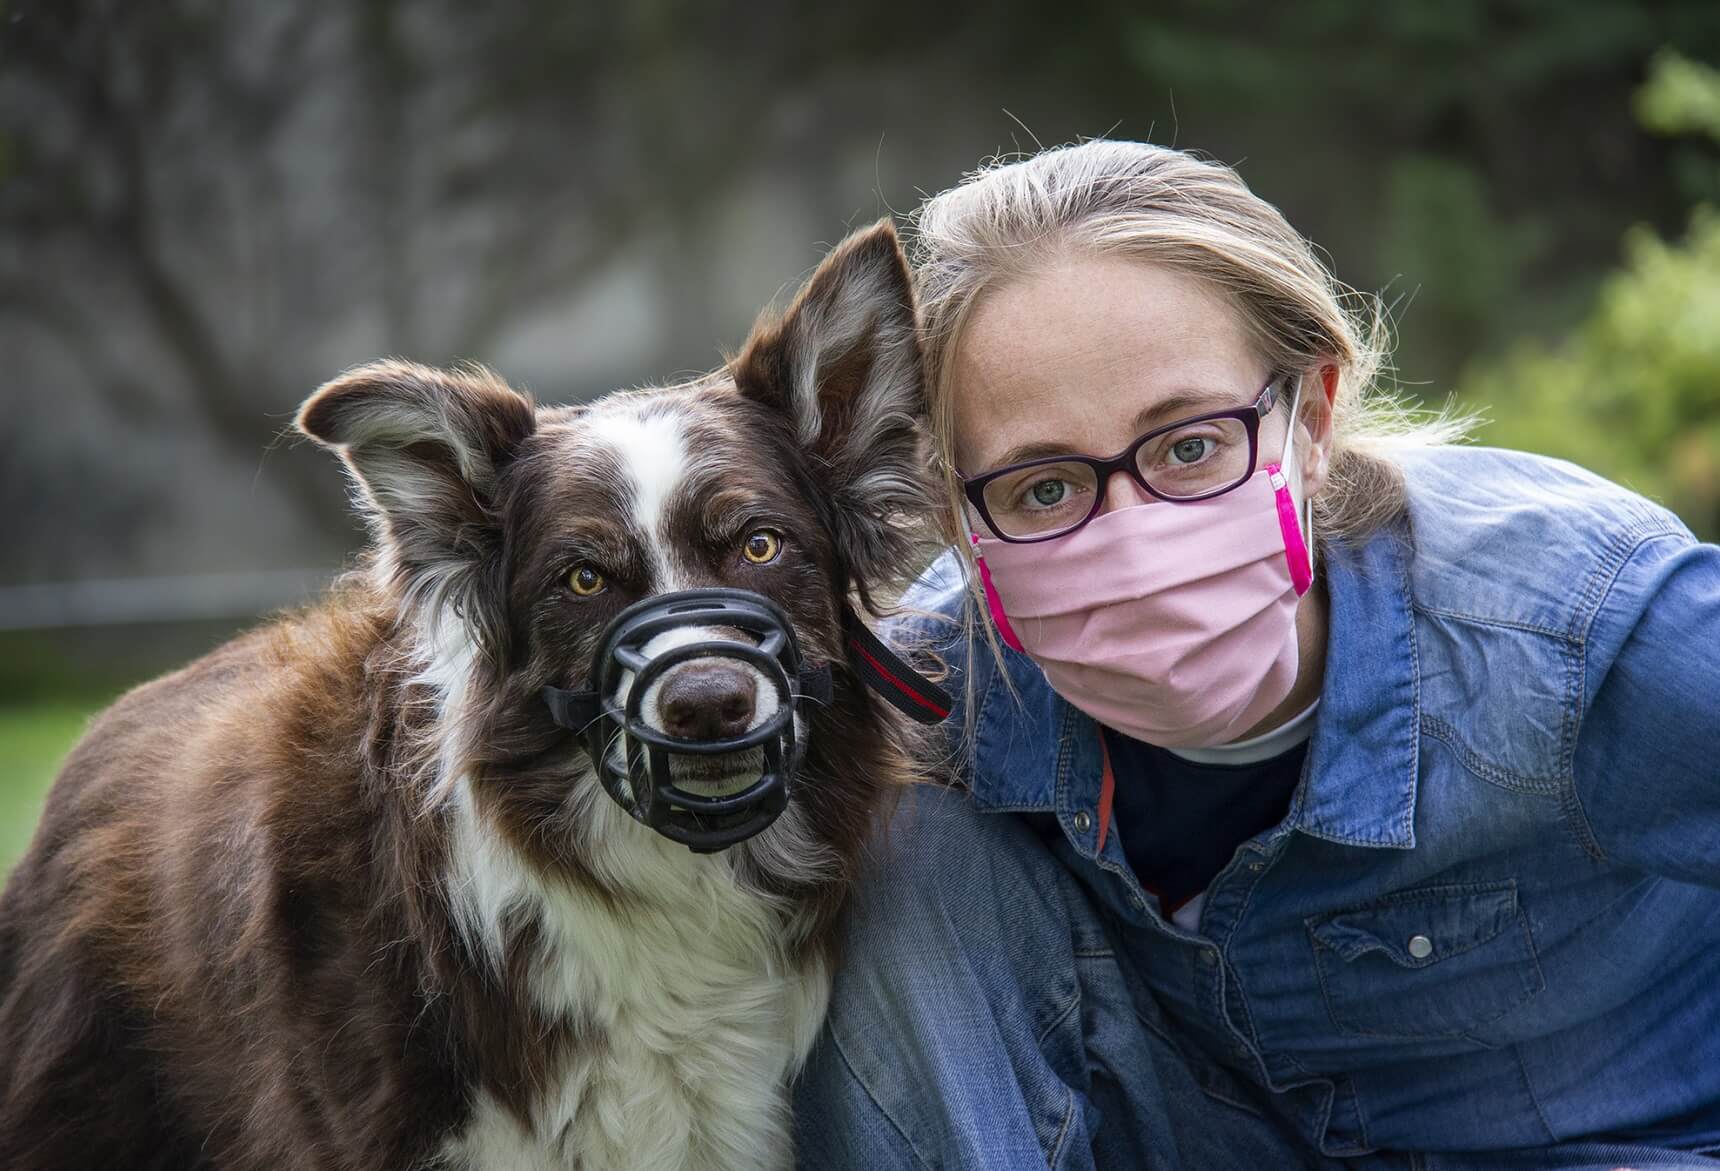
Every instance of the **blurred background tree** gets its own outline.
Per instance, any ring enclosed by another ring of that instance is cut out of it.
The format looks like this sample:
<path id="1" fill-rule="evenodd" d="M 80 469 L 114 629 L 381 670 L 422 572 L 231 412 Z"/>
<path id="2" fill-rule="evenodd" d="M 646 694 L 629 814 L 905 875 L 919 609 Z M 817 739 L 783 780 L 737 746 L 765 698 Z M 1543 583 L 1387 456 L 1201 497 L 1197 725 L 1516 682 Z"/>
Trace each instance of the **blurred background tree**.
<path id="1" fill-rule="evenodd" d="M 1713 153 L 1680 155 L 1674 173 L 1701 199 L 1682 238 L 1669 241 L 1647 226 L 1634 226 L 1624 237 L 1625 266 L 1605 279 L 1593 306 L 1569 334 L 1554 343 L 1528 339 L 1501 358 L 1482 361 L 1462 380 L 1462 399 L 1488 412 L 1496 422 L 1482 434 L 1487 441 L 1570 458 L 1669 505 L 1708 540 L 1720 535 L 1720 205 L 1720 168 Z M 1669 51 L 1656 55 L 1648 82 L 1637 93 L 1636 110 L 1645 125 L 1658 133 L 1687 136 L 1720 147 L 1720 72 Z"/>
<path id="2" fill-rule="evenodd" d="M 1455 392 L 1498 420 L 1481 438 L 1567 454 L 1673 503 L 1705 535 L 1717 536 L 1714 303 L 1720 181 L 1711 65 L 1720 60 L 1720 7 L 1711 0 L 1450 0 L 1437 6 L 1349 0 L 1191 0 L 832 5 L 766 0 L 749 3 L 394 0 L 79 0 L 0 0 L 0 502 L 8 537 L 0 564 L 0 870 L 23 839 L 54 763 L 92 706 L 316 587 L 359 540 L 331 460 L 277 438 L 303 396 L 342 367 L 386 354 L 485 361 L 547 401 L 568 401 L 708 367 L 851 226 L 913 206 L 989 156 L 1103 133 L 1193 147 L 1230 164 L 1327 251 L 1338 275 L 1394 305 L 1402 388 L 1438 404 Z"/>

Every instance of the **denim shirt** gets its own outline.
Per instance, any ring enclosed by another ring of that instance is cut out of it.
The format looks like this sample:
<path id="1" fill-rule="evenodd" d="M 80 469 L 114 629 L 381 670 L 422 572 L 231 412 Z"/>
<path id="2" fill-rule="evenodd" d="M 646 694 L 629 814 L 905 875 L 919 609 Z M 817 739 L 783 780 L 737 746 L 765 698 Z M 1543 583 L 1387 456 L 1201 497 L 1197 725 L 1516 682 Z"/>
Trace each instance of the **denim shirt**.
<path id="1" fill-rule="evenodd" d="M 1404 455 L 1408 514 L 1359 543 L 1326 542 L 1319 561 L 1330 595 L 1329 639 L 1320 708 L 1301 782 L 1284 821 L 1244 844 L 1209 888 L 1198 934 L 1170 925 L 1132 875 L 1115 825 L 1100 845 L 1101 758 L 1097 726 L 1053 692 L 1027 656 L 1005 649 L 999 661 L 924 612 L 959 618 L 968 604 L 959 559 L 947 552 L 908 593 L 898 635 L 934 643 L 953 668 L 965 779 L 980 810 L 1054 820 L 1053 847 L 1130 942 L 1135 970 L 1187 1038 L 1242 1077 L 1282 1094 L 1309 1141 L 1331 1156 L 1381 1149 L 1474 1150 L 1537 1146 L 1594 1134 L 1696 1149 L 1720 1144 L 1720 548 L 1699 544 L 1669 512 L 1566 463 L 1482 448 L 1440 448 Z"/>

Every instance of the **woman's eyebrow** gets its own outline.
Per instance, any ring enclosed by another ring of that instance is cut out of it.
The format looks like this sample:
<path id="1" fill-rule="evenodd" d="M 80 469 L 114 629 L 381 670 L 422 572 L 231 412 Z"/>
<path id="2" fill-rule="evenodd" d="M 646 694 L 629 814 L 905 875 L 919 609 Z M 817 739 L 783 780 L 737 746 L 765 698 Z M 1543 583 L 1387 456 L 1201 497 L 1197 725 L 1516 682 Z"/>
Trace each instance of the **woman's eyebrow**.
<path id="1" fill-rule="evenodd" d="M 1143 409 L 1134 419 L 1131 434 L 1113 450 L 1086 452 L 1071 444 L 1038 440 L 1013 446 L 988 465 L 988 471 L 1044 457 L 1079 454 L 1104 457 L 1114 455 L 1135 438 L 1156 427 L 1183 418 L 1229 409 L 1237 409 L 1248 404 L 1229 392 L 1181 390 L 1170 394 Z"/>
<path id="2" fill-rule="evenodd" d="M 1237 409 L 1247 406 L 1252 399 L 1246 401 L 1228 392 L 1183 390 L 1174 392 L 1143 409 L 1134 419 L 1134 431 L 1137 436 L 1166 423 L 1173 423 L 1179 419 L 1229 409 Z"/>
<path id="3" fill-rule="evenodd" d="M 986 470 L 993 470 L 1044 457 L 1083 454 L 1070 444 L 1041 441 L 1035 441 L 1014 446 L 1007 450 L 999 457 L 990 463 Z"/>

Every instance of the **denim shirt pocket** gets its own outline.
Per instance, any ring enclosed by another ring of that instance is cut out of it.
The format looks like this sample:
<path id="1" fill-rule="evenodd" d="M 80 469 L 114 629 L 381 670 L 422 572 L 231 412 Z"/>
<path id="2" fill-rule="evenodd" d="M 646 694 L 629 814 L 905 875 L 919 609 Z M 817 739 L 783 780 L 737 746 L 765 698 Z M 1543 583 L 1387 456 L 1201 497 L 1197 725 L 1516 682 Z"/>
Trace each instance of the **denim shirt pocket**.
<path id="1" fill-rule="evenodd" d="M 1305 919 L 1328 1015 L 1338 1030 L 1355 1035 L 1412 1039 L 1461 1038 L 1492 1046 L 1487 1030 L 1545 988 L 1528 921 L 1518 905 L 1516 882 L 1501 882 L 1428 887 L 1400 892 L 1375 903 Z"/>

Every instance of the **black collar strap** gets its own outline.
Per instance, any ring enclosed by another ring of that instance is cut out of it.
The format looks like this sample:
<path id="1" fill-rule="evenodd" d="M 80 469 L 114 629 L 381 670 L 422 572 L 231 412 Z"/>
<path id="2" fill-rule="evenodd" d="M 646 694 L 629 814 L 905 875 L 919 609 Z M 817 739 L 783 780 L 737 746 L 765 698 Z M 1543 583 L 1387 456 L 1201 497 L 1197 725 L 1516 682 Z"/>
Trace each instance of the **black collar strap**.
<path id="1" fill-rule="evenodd" d="M 871 631 L 852 609 L 845 607 L 844 616 L 848 649 L 861 679 L 891 705 L 915 721 L 927 724 L 939 723 L 950 715 L 951 699 L 944 689 L 923 675 L 893 651 Z"/>

